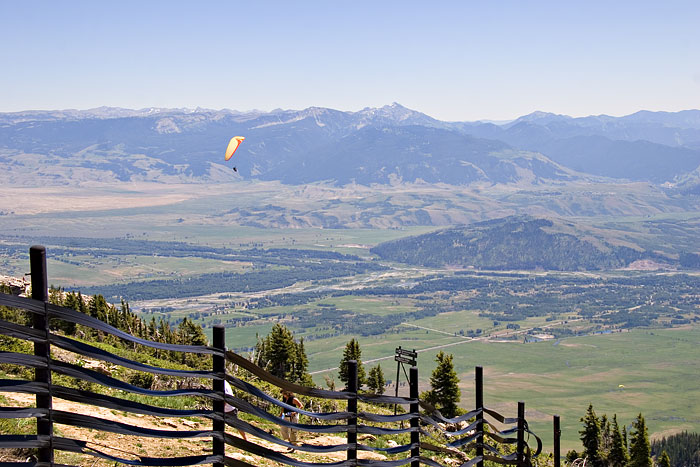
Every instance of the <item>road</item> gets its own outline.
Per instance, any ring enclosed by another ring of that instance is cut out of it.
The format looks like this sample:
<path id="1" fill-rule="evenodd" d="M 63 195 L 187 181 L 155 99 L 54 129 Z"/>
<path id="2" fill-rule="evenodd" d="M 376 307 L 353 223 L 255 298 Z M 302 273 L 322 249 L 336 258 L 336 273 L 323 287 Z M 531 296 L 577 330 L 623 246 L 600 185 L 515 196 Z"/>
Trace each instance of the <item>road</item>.
<path id="1" fill-rule="evenodd" d="M 400 323 L 404 326 L 417 328 L 437 333 L 444 334 L 460 339 L 459 341 L 421 349 L 415 351 L 418 353 L 425 353 L 471 342 L 480 341 L 487 341 L 527 333 L 536 328 L 533 327 L 515 330 L 509 330 L 473 338 L 465 336 L 460 336 L 444 331 L 430 328 L 409 323 Z M 545 329 L 569 322 L 580 321 L 584 318 L 577 318 L 566 320 L 552 322 L 544 326 L 536 326 L 540 329 Z M 381 357 L 364 361 L 363 364 L 367 364 L 394 359 L 394 355 Z M 338 371 L 337 367 L 309 372 L 312 375 L 321 374 L 333 371 Z"/>

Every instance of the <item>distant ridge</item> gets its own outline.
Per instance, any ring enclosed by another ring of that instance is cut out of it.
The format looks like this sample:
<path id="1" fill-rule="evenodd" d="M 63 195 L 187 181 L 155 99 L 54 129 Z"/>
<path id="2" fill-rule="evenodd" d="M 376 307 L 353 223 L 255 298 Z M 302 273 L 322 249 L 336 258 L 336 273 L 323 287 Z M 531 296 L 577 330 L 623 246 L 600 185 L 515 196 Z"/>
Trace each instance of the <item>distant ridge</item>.
<path id="1" fill-rule="evenodd" d="M 537 270 L 578 271 L 622 268 L 643 258 L 658 257 L 628 247 L 614 246 L 601 239 L 595 239 L 578 231 L 570 224 L 565 225 L 560 221 L 524 216 L 511 216 L 461 227 L 451 228 L 427 234 L 383 243 L 371 249 L 371 252 L 386 260 L 431 267 L 449 267 L 494 270 Z"/>
<path id="2" fill-rule="evenodd" d="M 278 180 L 290 185 L 315 182 L 346 184 L 440 183 L 465 186 L 475 183 L 534 185 L 588 181 L 600 177 L 623 181 L 641 181 L 670 186 L 682 182 L 685 192 L 693 192 L 700 162 L 700 110 L 689 110 L 675 113 L 642 111 L 625 117 L 594 116 L 578 118 L 537 111 L 502 125 L 480 122 L 444 122 L 395 103 L 381 107 L 351 112 L 315 107 L 299 110 L 250 111 L 146 108 L 137 110 L 105 107 L 83 110 L 27 111 L 0 114 L 0 161 L 6 169 L 0 176 L 4 184 L 77 184 L 89 181 L 118 182 L 200 183 L 245 180 Z M 233 134 L 246 135 L 246 141 L 237 152 L 237 174 L 221 158 L 222 147 Z"/>

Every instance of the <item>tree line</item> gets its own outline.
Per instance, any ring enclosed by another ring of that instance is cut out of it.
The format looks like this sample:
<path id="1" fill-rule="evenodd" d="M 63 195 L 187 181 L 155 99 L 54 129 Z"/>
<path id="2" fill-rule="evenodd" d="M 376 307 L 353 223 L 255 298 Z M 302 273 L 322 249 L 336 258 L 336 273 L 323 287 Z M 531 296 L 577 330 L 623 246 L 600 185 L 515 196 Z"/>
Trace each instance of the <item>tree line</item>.
<path id="1" fill-rule="evenodd" d="M 122 300 L 119 306 L 108 303 L 102 295 L 83 296 L 81 292 L 66 291 L 52 286 L 49 290 L 49 303 L 69 308 L 93 317 L 133 336 L 160 343 L 202 346 L 208 344 L 208 340 L 201 326 L 186 317 L 176 327 L 172 327 L 169 322 L 161 318 L 157 322 L 154 316 L 150 321 L 145 321 L 132 312 L 127 301 Z M 206 358 L 193 353 L 165 351 L 125 341 L 117 337 L 85 326 L 54 318 L 49 323 L 51 331 L 59 331 L 65 335 L 91 342 L 99 342 L 137 352 L 142 355 L 163 359 L 195 368 L 206 368 L 210 363 Z M 0 311 L 0 318 L 9 321 L 28 326 L 32 325 L 31 313 L 23 310 L 1 306 Z M 0 339 L 12 339 L 0 335 Z M 8 290 L 3 288 L 4 293 Z M 15 346 L 16 342 L 10 344 Z"/>
<path id="2" fill-rule="evenodd" d="M 567 453 L 567 459 L 571 462 L 578 458 L 586 459 L 586 464 L 596 467 L 687 467 L 700 465 L 700 445 L 698 435 L 685 433 L 680 436 L 665 438 L 654 443 L 654 449 L 650 442 L 644 417 L 640 412 L 631 425 L 629 434 L 625 425 L 620 426 L 615 413 L 611 421 L 605 414 L 599 417 L 590 403 L 586 413 L 580 420 L 583 424 L 583 428 L 579 432 L 584 451 L 579 452 L 572 450 Z"/>
<path id="3" fill-rule="evenodd" d="M 686 431 L 680 433 L 652 441 L 651 446 L 652 454 L 656 456 L 666 452 L 670 459 L 672 467 L 700 467 L 700 433 L 690 433 Z"/>
<path id="4" fill-rule="evenodd" d="M 297 282 L 327 279 L 345 276 L 352 276 L 387 269 L 381 265 L 362 261 L 354 262 L 327 260 L 329 261 L 299 261 L 285 266 L 264 264 L 249 272 L 240 273 L 228 272 L 209 273 L 175 279 L 160 279 L 99 286 L 99 292 L 110 298 L 126 297 L 132 300 L 150 300 L 154 299 L 191 297 L 224 292 L 253 292 L 287 287 Z M 90 293 L 97 292 L 98 287 L 89 287 L 85 289 Z"/>

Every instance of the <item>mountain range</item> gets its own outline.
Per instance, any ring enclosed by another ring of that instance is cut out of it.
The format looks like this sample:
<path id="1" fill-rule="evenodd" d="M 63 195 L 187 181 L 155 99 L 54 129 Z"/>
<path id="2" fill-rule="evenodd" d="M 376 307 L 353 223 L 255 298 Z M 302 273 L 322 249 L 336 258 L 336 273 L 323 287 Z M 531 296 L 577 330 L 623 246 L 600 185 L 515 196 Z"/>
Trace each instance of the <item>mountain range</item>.
<path id="1" fill-rule="evenodd" d="M 444 122 L 396 104 L 350 112 L 314 107 L 308 109 L 240 112 L 229 110 L 148 109 L 134 110 L 104 107 L 90 110 L 30 111 L 0 114 L 0 161 L 5 169 L 0 178 L 7 185 L 79 184 L 89 182 L 147 181 L 156 182 L 199 182 L 249 180 L 276 180 L 292 185 L 323 181 L 339 185 L 354 183 L 363 185 L 419 182 L 464 185 L 475 183 L 500 184 L 535 184 L 595 180 L 639 181 L 674 186 L 690 192 L 696 191 L 700 181 L 700 109 L 672 113 L 643 111 L 623 117 L 595 116 L 576 118 L 537 111 L 504 124 L 480 122 Z M 230 137 L 236 135 L 247 137 L 229 165 L 223 161 L 223 151 Z"/>

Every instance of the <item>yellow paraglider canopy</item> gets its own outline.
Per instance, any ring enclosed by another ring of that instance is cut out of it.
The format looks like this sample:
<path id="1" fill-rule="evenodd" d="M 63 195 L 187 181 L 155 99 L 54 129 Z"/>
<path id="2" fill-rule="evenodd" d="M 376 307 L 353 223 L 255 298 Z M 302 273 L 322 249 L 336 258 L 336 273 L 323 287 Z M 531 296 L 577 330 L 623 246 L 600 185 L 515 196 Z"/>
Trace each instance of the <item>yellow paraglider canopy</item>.
<path id="1" fill-rule="evenodd" d="M 225 159 L 226 161 L 230 160 L 233 155 L 239 146 L 240 144 L 245 138 L 241 136 L 234 136 L 230 141 L 227 147 L 225 154 Z"/>

